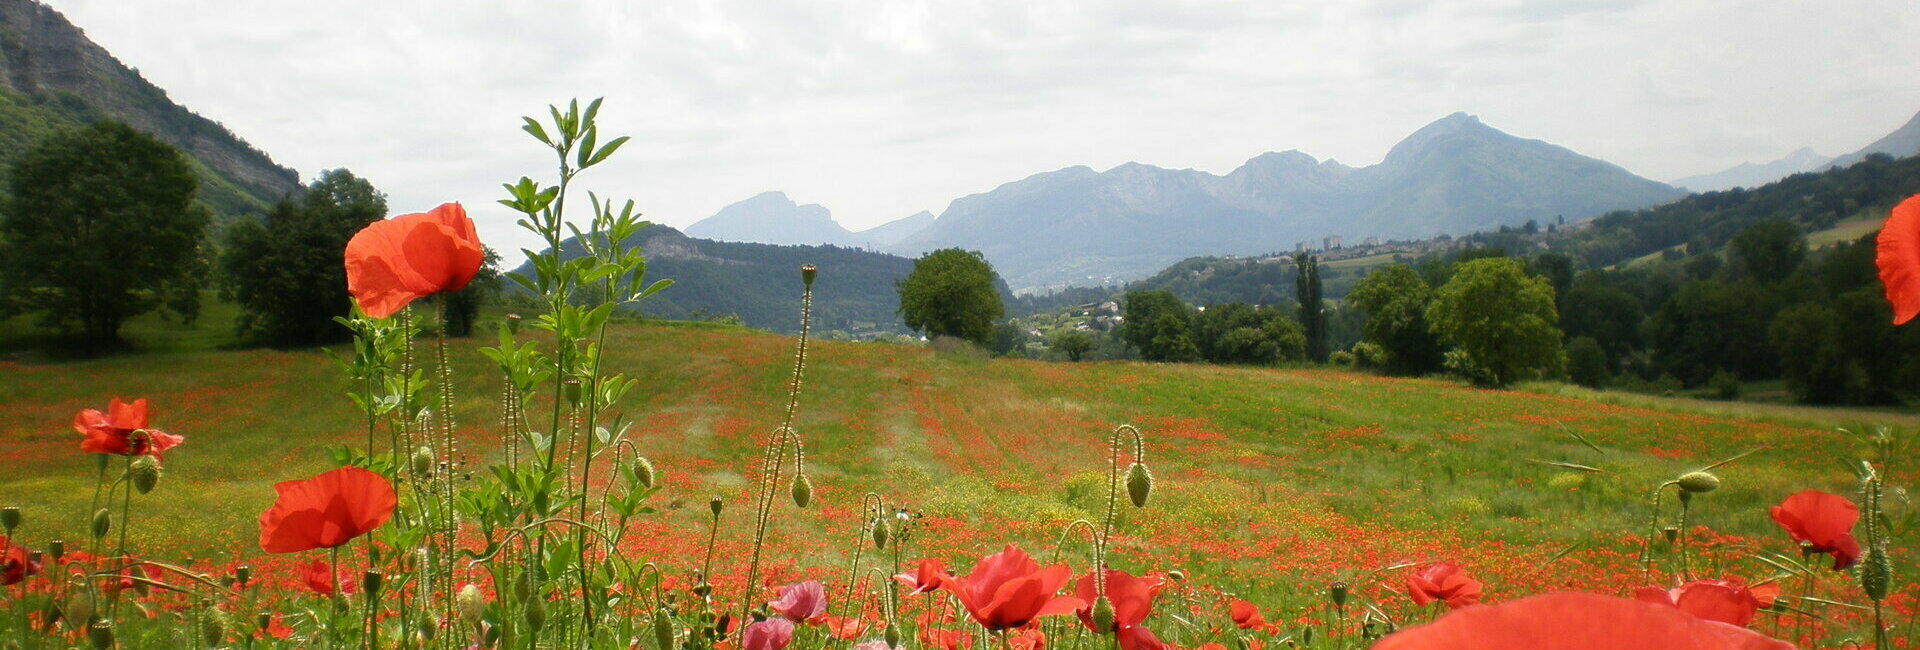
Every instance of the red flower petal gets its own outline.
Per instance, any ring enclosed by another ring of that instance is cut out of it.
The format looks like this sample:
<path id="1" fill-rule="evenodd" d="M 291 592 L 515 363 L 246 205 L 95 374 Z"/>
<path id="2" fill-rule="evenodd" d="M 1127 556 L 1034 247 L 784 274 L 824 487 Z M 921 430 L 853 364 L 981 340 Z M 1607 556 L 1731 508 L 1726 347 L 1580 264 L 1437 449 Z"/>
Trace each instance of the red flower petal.
<path id="1" fill-rule="evenodd" d="M 447 203 L 427 213 L 409 214 L 369 224 L 349 241 L 345 255 L 349 291 L 368 315 L 377 318 L 389 317 L 415 299 L 443 291 L 457 291 L 465 287 L 478 271 L 483 261 L 484 251 L 463 208 L 458 203 Z"/>
<path id="2" fill-rule="evenodd" d="M 1780 506 L 1771 507 L 1768 514 L 1796 541 L 1809 544 L 1814 551 L 1834 554 L 1834 570 L 1843 570 L 1856 562 L 1861 550 L 1851 531 L 1859 516 L 1858 507 L 1844 497 L 1818 491 L 1810 490 L 1789 496 Z"/>
<path id="3" fill-rule="evenodd" d="M 287 481 L 274 486 L 279 495 L 274 504 L 260 515 L 262 550 L 271 553 L 289 553 L 340 546 L 385 524 L 397 504 L 397 494 L 384 477 L 358 467 L 343 467 L 303 481 Z"/>
<path id="4" fill-rule="evenodd" d="M 1739 627 L 1703 620 L 1674 607 L 1593 594 L 1561 592 L 1536 596 L 1491 606 L 1466 608 L 1449 613 L 1433 623 L 1405 629 L 1384 638 L 1373 650 L 1595 650 L 1625 648 L 1709 650 L 1791 650 L 1792 646 Z"/>
<path id="5" fill-rule="evenodd" d="M 1893 308 L 1893 325 L 1902 325 L 1920 314 L 1920 194 L 1904 200 L 1894 208 L 1876 239 L 1876 262 L 1886 298 Z"/>

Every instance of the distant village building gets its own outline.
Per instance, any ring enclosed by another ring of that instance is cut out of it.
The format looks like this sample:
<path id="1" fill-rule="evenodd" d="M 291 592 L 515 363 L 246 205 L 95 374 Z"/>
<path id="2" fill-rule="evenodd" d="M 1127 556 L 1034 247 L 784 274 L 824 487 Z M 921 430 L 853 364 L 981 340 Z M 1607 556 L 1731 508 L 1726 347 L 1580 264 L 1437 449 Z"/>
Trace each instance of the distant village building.
<path id="1" fill-rule="evenodd" d="M 1341 248 L 1341 238 L 1338 236 L 1328 236 L 1323 238 L 1323 250 L 1335 250 Z"/>
<path id="2" fill-rule="evenodd" d="M 1381 245 L 1381 239 L 1376 236 L 1371 236 L 1364 239 L 1363 244 L 1370 247 Z"/>
<path id="3" fill-rule="evenodd" d="M 1305 241 L 1296 242 L 1295 251 L 1297 253 L 1302 253 L 1310 251 L 1310 243 Z"/>

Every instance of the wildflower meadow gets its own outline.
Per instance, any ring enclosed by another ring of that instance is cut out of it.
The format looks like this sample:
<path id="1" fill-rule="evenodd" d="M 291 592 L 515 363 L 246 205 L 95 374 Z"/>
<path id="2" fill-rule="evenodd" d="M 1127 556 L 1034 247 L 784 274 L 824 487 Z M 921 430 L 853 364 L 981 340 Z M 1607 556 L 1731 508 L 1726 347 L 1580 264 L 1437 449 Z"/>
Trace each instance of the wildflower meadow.
<path id="1" fill-rule="evenodd" d="M 813 341 L 811 306 L 836 269 L 795 267 L 797 337 L 719 324 L 639 322 L 620 310 L 673 287 L 628 240 L 647 226 L 637 205 L 584 190 L 595 169 L 629 141 L 601 132 L 596 101 L 558 106 L 522 125 L 529 143 L 552 153 L 555 175 L 505 182 L 500 200 L 545 247 L 526 251 L 533 273 L 508 277 L 540 310 L 486 313 L 480 337 L 450 340 L 436 315 L 480 270 L 484 248 L 461 202 L 375 222 L 354 236 L 340 256 L 356 306 L 352 344 L 321 352 L 208 351 L 0 369 L 0 648 L 643 648 L 651 650 L 926 650 L 1390 648 L 1909 648 L 1920 635 L 1910 417 L 1872 412 L 1712 415 L 1674 407 L 1331 370 L 987 359 L 965 348 Z M 1920 312 L 1920 196 L 1897 207 L 1881 235 L 1879 270 L 1901 322 Z"/>

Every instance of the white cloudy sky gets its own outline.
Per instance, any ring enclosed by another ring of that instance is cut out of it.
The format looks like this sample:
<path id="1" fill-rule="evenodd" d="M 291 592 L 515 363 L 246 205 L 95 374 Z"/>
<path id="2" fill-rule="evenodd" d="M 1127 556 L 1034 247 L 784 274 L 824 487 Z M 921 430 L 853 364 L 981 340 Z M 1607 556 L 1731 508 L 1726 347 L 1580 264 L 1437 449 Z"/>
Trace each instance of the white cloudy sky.
<path id="1" fill-rule="evenodd" d="M 778 188 L 802 203 L 821 203 L 850 229 L 866 228 L 1039 172 L 1082 163 L 1101 170 L 1129 160 L 1225 173 L 1262 151 L 1293 149 L 1355 165 L 1376 163 L 1394 142 L 1432 120 L 1462 109 L 1509 133 L 1554 142 L 1660 181 L 1778 157 L 1804 145 L 1829 155 L 1854 151 L 1920 112 L 1920 4 L 1909 0 L 1280 0 L 1237 2 L 1198 0 L 850 0 L 801 3 L 766 0 L 518 0 L 510 2 L 403 0 L 49 0 L 94 39 L 189 107 L 222 123 L 310 179 L 318 170 L 346 166 L 387 192 L 394 212 L 420 211 L 447 200 L 463 201 L 482 222 L 482 235 L 504 251 L 525 244 L 495 200 L 502 181 L 551 175 L 551 161 L 518 127 L 519 117 L 568 98 L 604 96 L 602 132 L 635 137 L 611 162 L 579 180 L 604 195 L 632 199 L 656 221 L 682 227 L 755 193 Z"/>

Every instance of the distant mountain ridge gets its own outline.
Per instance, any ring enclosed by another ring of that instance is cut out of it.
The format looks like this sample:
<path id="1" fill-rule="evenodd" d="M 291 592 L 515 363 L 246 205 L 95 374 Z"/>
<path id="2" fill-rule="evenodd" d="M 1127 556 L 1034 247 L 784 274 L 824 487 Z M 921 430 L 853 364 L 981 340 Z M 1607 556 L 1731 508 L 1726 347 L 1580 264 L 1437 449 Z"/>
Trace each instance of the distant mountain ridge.
<path id="1" fill-rule="evenodd" d="M 164 92 L 87 38 L 85 33 L 48 5 L 32 0 L 0 0 L 0 165 L 55 130 L 108 118 L 123 121 L 184 151 L 193 161 L 201 181 L 200 198 L 225 216 L 261 210 L 299 187 L 298 173 L 279 164 L 220 125 L 171 101 Z"/>
<path id="2" fill-rule="evenodd" d="M 1395 146 L 1380 164 L 1357 168 L 1294 151 L 1261 154 L 1227 175 L 1128 163 L 1100 173 L 1082 165 L 1036 175 L 954 201 L 930 226 L 886 250 L 910 256 L 935 248 L 956 247 L 982 251 L 1015 289 L 1111 283 L 1144 277 L 1174 262 L 1194 255 L 1251 254 L 1290 250 L 1300 241 L 1317 247 L 1331 236 L 1353 241 L 1366 237 L 1409 239 L 1486 230 L 1533 220 L 1575 219 L 1658 204 L 1685 196 L 1682 191 L 1555 145 L 1508 135 L 1465 113 L 1456 113 L 1423 127 Z"/>
<path id="3" fill-rule="evenodd" d="M 1670 184 L 1695 192 L 1722 191 L 1739 187 L 1752 188 L 1767 184 L 1796 173 L 1822 170 L 1830 166 L 1835 159 L 1816 153 L 1812 149 L 1803 147 L 1778 160 L 1765 163 L 1743 163 L 1722 171 L 1676 179 Z"/>
<path id="4" fill-rule="evenodd" d="M 1885 153 L 1897 158 L 1904 158 L 1920 153 L 1920 113 L 1917 113 L 1902 126 L 1891 133 L 1857 151 L 1838 157 L 1831 161 L 1831 167 L 1846 167 L 1863 160 L 1870 154 Z"/>
<path id="5" fill-rule="evenodd" d="M 713 240 L 781 245 L 848 245 L 853 239 L 853 234 L 833 220 L 828 209 L 816 204 L 798 205 L 783 192 L 769 191 L 724 207 L 714 215 L 690 225 L 685 230 L 686 236 Z"/>

